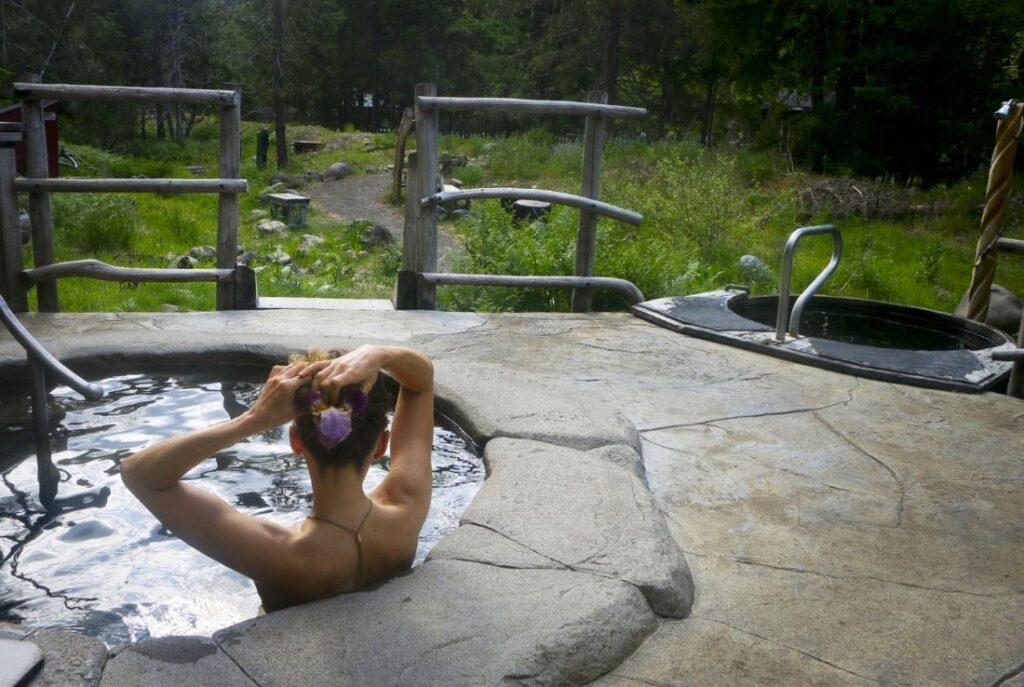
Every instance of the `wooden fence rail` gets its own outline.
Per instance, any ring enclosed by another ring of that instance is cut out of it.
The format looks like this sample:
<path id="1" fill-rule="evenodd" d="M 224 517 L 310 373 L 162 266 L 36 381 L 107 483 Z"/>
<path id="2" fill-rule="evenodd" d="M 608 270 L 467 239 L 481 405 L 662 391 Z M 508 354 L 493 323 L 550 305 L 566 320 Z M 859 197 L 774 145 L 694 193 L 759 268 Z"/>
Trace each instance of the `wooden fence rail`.
<path id="1" fill-rule="evenodd" d="M 255 274 L 249 267 L 237 265 L 239 195 L 248 191 L 247 181 L 239 178 L 241 161 L 241 94 L 236 88 L 220 90 L 157 88 L 40 83 L 38 75 L 26 74 L 14 86 L 15 95 L 22 99 L 23 125 L 0 125 L 0 290 L 16 313 L 28 310 L 26 288 L 36 287 L 40 312 L 58 312 L 57 280 L 68 276 L 128 282 L 180 282 L 209 281 L 216 282 L 218 310 L 257 307 Z M 99 102 L 175 103 L 216 107 L 219 117 L 220 130 L 218 179 L 151 179 L 49 178 L 41 102 L 43 98 Z M 94 260 L 54 263 L 51 193 L 202 193 L 218 195 L 218 222 L 216 248 L 216 270 L 191 270 L 120 268 Z M 35 268 L 25 270 L 16 202 L 17 192 L 28 192 Z M 23 133 L 26 151 L 26 178 L 16 178 L 12 146 Z"/>
<path id="2" fill-rule="evenodd" d="M 36 192 L 59 193 L 67 192 L 82 193 L 131 193 L 148 192 L 162 194 L 192 194 L 245 193 L 248 189 L 247 181 L 243 179 L 179 179 L 175 178 L 159 179 L 81 178 L 19 178 L 14 181 L 15 190 L 21 192 Z"/>
<path id="3" fill-rule="evenodd" d="M 437 284 L 470 284 L 486 286 L 573 288 L 572 311 L 588 313 L 591 309 L 591 290 L 595 287 L 619 289 L 631 299 L 642 296 L 636 287 L 621 280 L 594 278 L 597 217 L 602 215 L 635 225 L 642 223 L 642 216 L 637 213 L 600 201 L 600 174 L 607 119 L 646 116 L 645 109 L 607 104 L 607 93 L 596 91 L 589 94 L 587 102 L 488 98 L 439 97 L 434 84 L 419 84 L 415 91 L 416 154 L 410 154 L 402 266 L 397 279 L 394 300 L 397 309 L 435 309 Z M 544 190 L 505 187 L 443 191 L 438 172 L 438 112 L 472 111 L 581 116 L 585 118 L 583 157 L 582 190 L 580 195 Z M 506 275 L 458 275 L 437 273 L 437 229 L 439 204 L 447 201 L 474 198 L 507 198 L 559 203 L 579 209 L 574 276 Z"/>

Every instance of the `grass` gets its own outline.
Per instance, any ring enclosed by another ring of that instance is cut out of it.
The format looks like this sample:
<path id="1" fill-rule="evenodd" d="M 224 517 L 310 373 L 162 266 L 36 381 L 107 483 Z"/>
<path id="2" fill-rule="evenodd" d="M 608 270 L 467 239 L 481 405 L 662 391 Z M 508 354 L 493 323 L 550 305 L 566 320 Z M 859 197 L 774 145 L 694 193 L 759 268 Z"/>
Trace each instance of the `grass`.
<path id="1" fill-rule="evenodd" d="M 778 267 L 787 235 L 798 226 L 834 221 L 842 229 L 846 248 L 838 270 L 824 288 L 825 293 L 877 299 L 951 311 L 968 285 L 985 185 L 984 172 L 955 185 L 925 192 L 862 180 L 826 179 L 787 172 L 785 159 L 773 152 L 725 149 L 709 151 L 689 141 L 608 140 L 601 183 L 601 199 L 641 212 L 645 219 L 639 228 L 604 219 L 599 222 L 596 274 L 630 279 L 650 298 L 708 290 L 730 283 L 748 283 L 756 294 L 777 291 Z M 243 173 L 251 189 L 241 197 L 239 244 L 261 257 L 286 252 L 293 260 L 286 266 L 264 258 L 254 261 L 261 295 L 381 298 L 390 295 L 400 258 L 394 248 L 365 250 L 358 238 L 367 226 L 342 223 L 313 209 L 306 228 L 281 237 L 260 236 L 255 226 L 268 209 L 258 196 L 274 179 L 275 169 L 257 170 L 254 161 L 257 124 L 243 123 Z M 193 246 L 216 245 L 216 196 L 84 195 L 54 196 L 55 248 L 58 261 L 92 257 L 123 266 L 167 267 Z M 577 212 L 556 207 L 547 221 L 517 226 L 496 202 L 475 202 L 470 216 L 444 225 L 462 241 L 453 266 L 456 271 L 499 274 L 572 274 Z M 470 161 L 450 173 L 468 186 L 529 186 L 579 192 L 582 151 L 580 142 L 538 129 L 514 137 L 443 136 L 442 153 Z M 217 122 L 199 121 L 192 139 L 184 143 L 150 140 L 120 154 L 69 144 L 86 176 L 190 177 L 189 165 L 206 166 L 205 176 L 216 176 Z M 89 280 L 61 280 L 59 287 L 63 311 L 156 311 L 166 307 L 198 311 L 215 307 L 213 284 L 146 284 L 135 287 Z M 316 127 L 291 126 L 289 138 L 323 141 L 323 151 L 290 157 L 289 184 L 340 159 L 359 173 L 382 170 L 393 161 L 395 134 L 338 133 Z M 440 289 L 442 308 L 464 310 L 567 310 L 570 296 L 565 290 Z M 804 239 L 795 264 L 794 289 L 803 288 L 828 261 L 831 244 L 825 237 Z M 1024 262 L 1007 256 L 1001 261 L 997 280 L 1018 293 L 1024 290 Z M 757 254 L 774 274 L 747 275 L 737 266 L 740 256 Z M 1024 213 L 1018 205 L 1007 214 L 1006 236 L 1024 234 Z M 597 292 L 595 307 L 620 310 L 625 304 L 619 295 Z M 325 242 L 308 256 L 298 253 L 303 234 L 318 235 Z"/>

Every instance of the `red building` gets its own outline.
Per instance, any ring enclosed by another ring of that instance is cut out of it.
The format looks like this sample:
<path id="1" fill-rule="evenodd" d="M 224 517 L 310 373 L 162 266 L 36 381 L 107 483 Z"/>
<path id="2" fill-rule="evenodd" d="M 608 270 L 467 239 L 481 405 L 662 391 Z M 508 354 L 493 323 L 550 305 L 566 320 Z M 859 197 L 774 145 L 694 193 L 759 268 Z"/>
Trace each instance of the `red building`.
<path id="1" fill-rule="evenodd" d="M 44 116 L 49 173 L 49 177 L 59 177 L 59 140 L 57 116 L 57 100 L 42 101 Z M 22 109 L 20 103 L 0 108 L 0 121 L 7 122 L 22 122 Z M 16 161 L 18 174 L 26 175 L 25 160 L 25 146 L 24 141 L 16 145 Z"/>

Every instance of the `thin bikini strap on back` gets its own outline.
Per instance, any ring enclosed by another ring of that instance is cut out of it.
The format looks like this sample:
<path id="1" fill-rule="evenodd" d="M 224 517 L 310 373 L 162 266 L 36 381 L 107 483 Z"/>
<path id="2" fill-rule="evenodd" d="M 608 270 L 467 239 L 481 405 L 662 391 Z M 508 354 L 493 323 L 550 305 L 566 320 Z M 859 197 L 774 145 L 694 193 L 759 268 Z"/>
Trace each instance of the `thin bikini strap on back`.
<path id="1" fill-rule="evenodd" d="M 353 535 L 355 539 L 357 548 L 357 572 L 358 578 L 357 583 L 362 583 L 365 574 L 362 546 L 363 540 L 361 535 L 361 531 L 371 512 L 374 504 L 370 500 L 370 504 L 358 527 L 354 530 L 331 520 L 324 518 L 311 515 L 306 517 L 312 520 L 323 522 L 330 524 Z"/>

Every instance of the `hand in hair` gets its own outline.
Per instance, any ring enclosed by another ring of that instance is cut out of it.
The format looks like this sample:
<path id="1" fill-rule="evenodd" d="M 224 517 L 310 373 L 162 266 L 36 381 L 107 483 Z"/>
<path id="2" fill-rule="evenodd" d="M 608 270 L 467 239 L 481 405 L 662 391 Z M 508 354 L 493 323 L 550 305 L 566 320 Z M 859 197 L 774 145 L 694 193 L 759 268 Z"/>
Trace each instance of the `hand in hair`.
<path id="1" fill-rule="evenodd" d="M 381 347 L 365 345 L 337 358 L 313 362 L 304 367 L 298 374 L 304 380 L 312 380 L 312 389 L 320 391 L 324 401 L 332 405 L 337 404 L 339 391 L 348 385 L 359 385 L 367 394 L 371 390 L 384 363 L 381 353 Z"/>
<path id="2" fill-rule="evenodd" d="M 259 396 L 247 413 L 259 428 L 268 429 L 282 425 L 294 419 L 298 413 L 294 403 L 295 391 L 307 381 L 299 375 L 301 368 L 295 365 L 274 366 Z"/>

